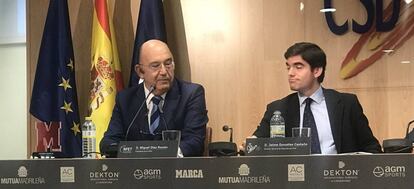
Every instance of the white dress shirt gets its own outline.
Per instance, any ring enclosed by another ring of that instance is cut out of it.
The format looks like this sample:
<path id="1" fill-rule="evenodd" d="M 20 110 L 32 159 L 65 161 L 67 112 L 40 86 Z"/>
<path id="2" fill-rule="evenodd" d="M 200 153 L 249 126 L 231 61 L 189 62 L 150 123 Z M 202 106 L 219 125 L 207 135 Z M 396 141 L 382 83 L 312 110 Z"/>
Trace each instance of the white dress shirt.
<path id="1" fill-rule="evenodd" d="M 318 131 L 318 135 L 322 154 L 337 154 L 336 147 L 333 138 L 332 131 L 330 123 L 330 120 L 323 91 L 321 85 L 310 97 L 314 101 L 311 104 L 311 109 L 316 125 Z M 309 97 L 303 95 L 298 93 L 299 98 L 300 110 L 300 128 L 304 127 L 303 126 L 303 115 L 306 104 L 305 100 Z"/>
<path id="2" fill-rule="evenodd" d="M 151 125 L 150 121 L 151 119 L 151 113 L 153 108 L 153 104 L 152 99 L 155 95 L 153 93 L 149 94 L 149 96 L 148 95 L 149 92 L 150 92 L 149 89 L 148 90 L 144 84 L 144 88 L 145 96 L 146 97 L 148 96 L 147 100 L 146 99 L 146 103 L 148 110 L 148 115 L 150 115 L 146 117 L 148 117 L 148 125 Z M 159 106 L 162 110 L 163 107 L 166 94 L 167 93 L 165 93 L 161 95 L 162 98 L 159 104 Z"/>

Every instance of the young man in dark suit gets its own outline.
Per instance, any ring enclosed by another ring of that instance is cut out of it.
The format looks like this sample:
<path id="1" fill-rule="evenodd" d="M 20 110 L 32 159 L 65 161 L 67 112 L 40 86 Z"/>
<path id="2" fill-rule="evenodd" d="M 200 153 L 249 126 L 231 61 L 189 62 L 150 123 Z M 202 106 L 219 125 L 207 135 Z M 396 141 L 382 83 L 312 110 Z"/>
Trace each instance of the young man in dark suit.
<path id="1" fill-rule="evenodd" d="M 275 111 L 280 111 L 285 121 L 285 131 L 286 137 L 292 137 L 292 127 L 311 127 L 311 143 L 312 153 L 317 154 L 332 154 L 363 151 L 376 153 L 382 151 L 377 139 L 373 135 L 367 119 L 355 94 L 343 93 L 330 89 L 326 89 L 321 86 L 325 75 L 326 61 L 326 55 L 320 47 L 312 43 L 302 42 L 289 47 L 285 53 L 287 71 L 290 89 L 297 92 L 291 94 L 282 99 L 274 101 L 267 105 L 267 109 L 258 127 L 253 135 L 256 137 L 269 137 L 270 133 L 269 123 L 272 116 Z"/>
<path id="2" fill-rule="evenodd" d="M 137 86 L 126 89 L 117 94 L 116 102 L 108 128 L 100 144 L 101 152 L 105 152 L 110 146 L 124 140 L 161 140 L 161 134 L 163 130 L 181 130 L 180 150 L 183 156 L 201 156 L 203 153 L 206 125 L 208 121 L 205 99 L 204 89 L 201 85 L 187 82 L 174 78 L 174 70 L 175 66 L 173 57 L 168 47 L 164 42 L 157 40 L 149 40 L 143 44 L 140 50 L 140 62 L 136 65 L 135 70 L 139 77 L 145 81 Z M 144 107 L 139 111 L 141 104 Z M 133 119 L 137 113 L 136 120 Z"/>

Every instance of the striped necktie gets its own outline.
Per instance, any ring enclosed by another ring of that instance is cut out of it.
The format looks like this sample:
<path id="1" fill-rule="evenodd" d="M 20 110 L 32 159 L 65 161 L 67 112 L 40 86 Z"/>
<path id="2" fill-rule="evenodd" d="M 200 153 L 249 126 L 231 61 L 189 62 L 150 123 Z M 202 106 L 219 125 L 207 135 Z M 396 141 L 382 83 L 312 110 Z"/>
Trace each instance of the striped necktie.
<path id="1" fill-rule="evenodd" d="M 159 104 L 162 98 L 163 97 L 157 96 L 153 96 L 151 100 L 153 104 L 152 110 L 151 112 L 150 125 L 149 130 L 151 134 L 154 134 L 154 131 L 158 128 L 160 119 L 160 115 Z"/>
<path id="2" fill-rule="evenodd" d="M 306 101 L 306 104 L 303 117 L 303 127 L 309 127 L 311 130 L 311 153 L 314 154 L 321 154 L 320 142 L 319 141 L 318 133 L 315 121 L 310 106 L 313 101 L 311 98 L 308 98 L 304 101 Z"/>

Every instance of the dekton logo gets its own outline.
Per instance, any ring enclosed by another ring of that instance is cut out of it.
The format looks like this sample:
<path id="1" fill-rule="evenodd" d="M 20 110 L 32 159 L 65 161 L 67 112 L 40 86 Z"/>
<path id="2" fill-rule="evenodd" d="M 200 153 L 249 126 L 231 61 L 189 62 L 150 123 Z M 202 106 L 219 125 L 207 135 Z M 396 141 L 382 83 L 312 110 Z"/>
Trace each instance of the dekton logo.
<path id="1" fill-rule="evenodd" d="M 176 170 L 176 178 L 203 178 L 203 171 L 200 169 L 188 169 L 184 170 Z"/>
<path id="2" fill-rule="evenodd" d="M 338 161 L 338 168 L 336 169 L 327 169 L 323 170 L 323 175 L 325 180 L 330 180 L 330 182 L 350 182 L 353 180 L 358 179 L 358 177 L 360 170 L 358 169 L 346 169 L 346 163 L 342 161 Z"/>
<path id="3" fill-rule="evenodd" d="M 376 166 L 373 171 L 373 175 L 379 178 L 382 177 L 405 177 L 406 175 L 406 167 L 404 166 Z"/>
<path id="4" fill-rule="evenodd" d="M 101 171 L 92 171 L 89 173 L 90 181 L 95 181 L 95 184 L 111 184 L 115 182 L 116 181 L 118 181 L 120 173 L 116 171 L 109 171 L 108 172 L 109 168 L 106 164 L 102 164 Z"/>

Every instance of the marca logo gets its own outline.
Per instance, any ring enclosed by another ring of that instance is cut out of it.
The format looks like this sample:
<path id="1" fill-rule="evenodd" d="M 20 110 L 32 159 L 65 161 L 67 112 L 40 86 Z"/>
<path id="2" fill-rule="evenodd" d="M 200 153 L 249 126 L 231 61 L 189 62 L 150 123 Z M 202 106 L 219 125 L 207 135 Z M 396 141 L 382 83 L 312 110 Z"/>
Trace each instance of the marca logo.
<path id="1" fill-rule="evenodd" d="M 338 161 L 338 168 L 336 169 L 327 169 L 323 170 L 323 175 L 325 180 L 329 180 L 331 182 L 350 182 L 353 180 L 358 179 L 359 174 L 360 170 L 356 169 L 346 169 L 346 165 L 345 162 L 341 161 Z"/>
<path id="2" fill-rule="evenodd" d="M 406 167 L 404 166 L 376 166 L 373 171 L 373 175 L 379 178 L 382 177 L 399 177 L 401 178 L 406 176 Z"/>
<path id="3" fill-rule="evenodd" d="M 74 183 L 75 181 L 75 176 L 74 167 L 60 167 L 60 182 L 65 183 Z"/>
<path id="4" fill-rule="evenodd" d="M 27 177 L 29 176 L 27 168 L 24 166 L 20 166 L 17 170 L 17 175 L 18 177 L 0 178 L 0 184 L 5 184 L 9 185 L 16 184 L 28 184 L 32 185 L 37 184 L 45 184 L 45 178 L 41 177 Z"/>
<path id="5" fill-rule="evenodd" d="M 218 179 L 218 183 L 221 184 L 262 184 L 269 183 L 271 182 L 270 177 L 266 175 L 256 176 L 249 176 L 250 174 L 250 169 L 248 165 L 246 164 L 241 164 L 238 169 L 238 172 L 239 176 L 229 176 L 219 177 Z"/>
<path id="6" fill-rule="evenodd" d="M 133 174 L 134 178 L 138 180 L 154 180 L 154 179 L 158 180 L 162 178 L 161 175 L 161 169 L 136 169 Z"/>
<path id="7" fill-rule="evenodd" d="M 304 164 L 288 164 L 288 181 L 305 181 L 305 169 Z"/>
<path id="8" fill-rule="evenodd" d="M 203 171 L 200 169 L 196 170 L 198 169 L 194 169 L 192 170 L 187 169 L 185 170 L 176 170 L 176 178 L 203 178 Z"/>
<path id="9" fill-rule="evenodd" d="M 118 181 L 120 173 L 116 171 L 109 171 L 109 167 L 105 164 L 102 164 L 101 169 L 101 171 L 92 171 L 89 173 L 90 181 L 94 181 L 96 185 L 97 184 L 111 184 L 116 181 Z"/>

